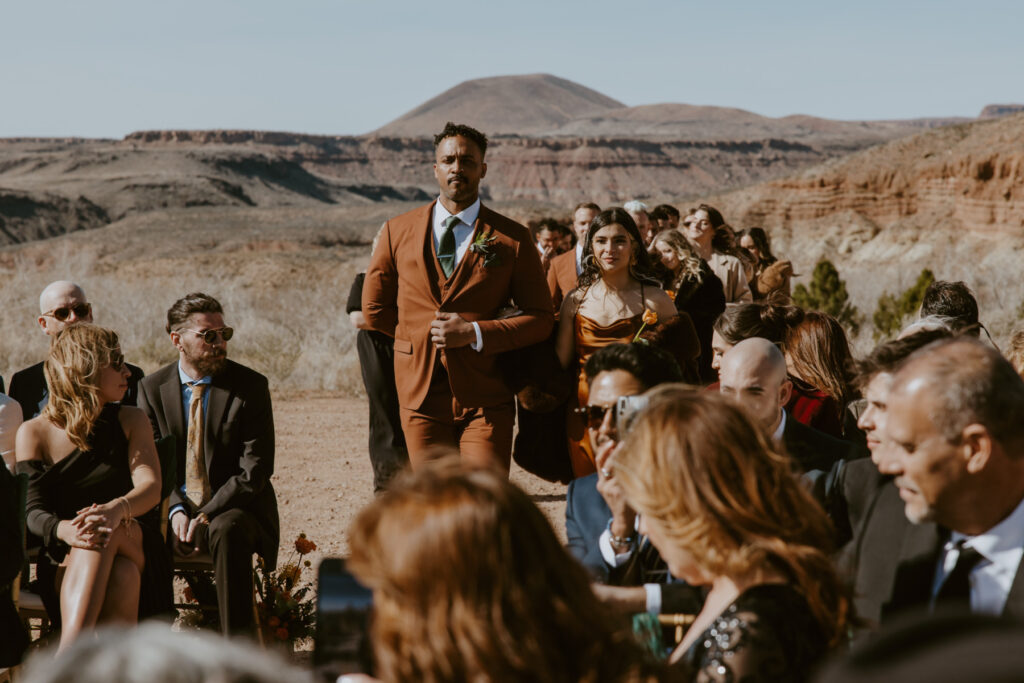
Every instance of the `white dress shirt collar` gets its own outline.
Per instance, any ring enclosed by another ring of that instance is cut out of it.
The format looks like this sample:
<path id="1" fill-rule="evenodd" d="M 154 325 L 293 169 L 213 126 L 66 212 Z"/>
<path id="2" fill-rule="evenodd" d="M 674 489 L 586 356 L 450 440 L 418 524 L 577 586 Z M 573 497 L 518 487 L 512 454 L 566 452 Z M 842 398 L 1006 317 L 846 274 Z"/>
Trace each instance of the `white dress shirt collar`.
<path id="1" fill-rule="evenodd" d="M 583 240 L 579 240 L 575 248 L 575 259 L 577 277 L 582 274 L 582 257 L 584 246 Z"/>
<path id="2" fill-rule="evenodd" d="M 777 427 L 772 436 L 773 441 L 777 444 L 781 443 L 786 424 L 787 416 L 785 409 L 781 409 L 781 418 Z"/>
<path id="3" fill-rule="evenodd" d="M 481 202 L 479 196 L 474 203 L 462 211 L 456 214 L 451 214 L 441 203 L 440 198 L 436 201 L 434 209 L 434 227 L 441 226 L 443 231 L 444 222 L 449 216 L 454 215 L 458 217 L 462 223 L 472 229 L 478 217 L 481 207 Z"/>

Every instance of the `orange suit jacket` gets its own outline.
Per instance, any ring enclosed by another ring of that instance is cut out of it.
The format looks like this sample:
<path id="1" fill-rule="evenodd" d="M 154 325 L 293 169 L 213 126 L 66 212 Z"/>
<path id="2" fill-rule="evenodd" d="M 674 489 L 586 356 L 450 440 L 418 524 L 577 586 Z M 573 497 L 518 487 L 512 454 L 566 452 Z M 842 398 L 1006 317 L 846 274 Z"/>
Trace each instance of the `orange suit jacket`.
<path id="1" fill-rule="evenodd" d="M 558 311 L 566 294 L 576 288 L 578 279 L 575 259 L 576 251 L 575 247 L 551 260 L 547 276 L 547 281 L 555 311 Z"/>
<path id="2" fill-rule="evenodd" d="M 468 249 L 450 277 L 444 282 L 433 244 L 431 224 L 432 203 L 387 221 L 366 273 L 362 297 L 362 311 L 369 327 L 394 337 L 394 367 L 400 406 L 418 411 L 427 396 L 438 355 L 447 371 L 453 396 L 466 408 L 495 406 L 513 399 L 496 364 L 500 353 L 546 340 L 553 326 L 553 310 L 539 255 L 527 228 L 481 205 L 472 239 L 493 236 L 490 248 L 497 256 L 496 262 L 485 267 L 483 255 Z M 453 312 L 480 326 L 483 345 L 480 353 L 469 346 L 439 350 L 430 342 L 430 326 L 437 311 Z M 511 303 L 523 313 L 510 318 L 495 319 L 499 310 Z"/>

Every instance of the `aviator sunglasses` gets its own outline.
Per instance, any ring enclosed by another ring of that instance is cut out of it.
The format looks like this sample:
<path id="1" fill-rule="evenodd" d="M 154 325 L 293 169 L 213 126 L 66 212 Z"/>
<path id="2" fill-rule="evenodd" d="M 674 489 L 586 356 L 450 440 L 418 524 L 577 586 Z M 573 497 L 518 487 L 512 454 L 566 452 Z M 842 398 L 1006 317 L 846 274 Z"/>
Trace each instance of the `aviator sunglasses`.
<path id="1" fill-rule="evenodd" d="M 78 319 L 82 319 L 91 314 L 91 304 L 87 303 L 81 303 L 68 306 L 62 306 L 42 314 L 45 317 L 52 317 L 61 323 L 69 320 L 72 311 Z"/>
<path id="2" fill-rule="evenodd" d="M 203 331 L 188 329 L 183 329 L 178 331 L 187 331 L 192 332 L 203 339 L 204 343 L 211 344 L 216 342 L 218 337 L 222 338 L 225 342 L 229 341 L 233 336 L 234 328 L 228 327 L 217 329 L 212 329 Z"/>
<path id="3" fill-rule="evenodd" d="M 614 405 L 610 406 L 588 405 L 572 409 L 574 413 L 584 418 L 591 429 L 598 430 L 603 422 L 608 411 L 614 408 Z"/>

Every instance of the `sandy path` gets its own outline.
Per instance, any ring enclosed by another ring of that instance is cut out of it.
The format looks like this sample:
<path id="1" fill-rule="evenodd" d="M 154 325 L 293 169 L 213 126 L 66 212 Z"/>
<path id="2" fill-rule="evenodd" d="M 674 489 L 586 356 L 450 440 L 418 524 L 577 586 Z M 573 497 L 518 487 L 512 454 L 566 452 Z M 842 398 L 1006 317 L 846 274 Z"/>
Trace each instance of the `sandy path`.
<path id="1" fill-rule="evenodd" d="M 286 562 L 294 553 L 293 542 L 301 531 L 318 544 L 319 550 L 310 557 L 315 565 L 320 557 L 347 554 L 346 529 L 358 511 L 372 499 L 372 473 L 367 454 L 367 405 L 364 399 L 325 393 L 283 393 L 274 395 L 274 413 L 276 432 L 276 457 L 274 483 L 278 498 L 281 520 L 281 563 Z M 529 493 L 548 517 L 560 539 L 564 540 L 565 486 L 546 482 L 520 469 L 513 463 L 511 479 Z"/>

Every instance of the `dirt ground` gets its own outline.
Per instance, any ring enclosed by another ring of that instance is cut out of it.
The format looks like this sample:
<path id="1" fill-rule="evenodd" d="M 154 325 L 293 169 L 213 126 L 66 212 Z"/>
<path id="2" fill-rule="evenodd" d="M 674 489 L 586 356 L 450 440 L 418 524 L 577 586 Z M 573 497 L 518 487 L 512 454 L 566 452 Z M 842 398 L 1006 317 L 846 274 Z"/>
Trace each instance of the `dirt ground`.
<path id="1" fill-rule="evenodd" d="M 315 567 L 321 557 L 346 555 L 348 549 L 346 529 L 360 509 L 373 499 L 372 471 L 367 452 L 368 407 L 365 399 L 328 393 L 280 393 L 273 396 L 276 437 L 275 473 L 273 479 L 279 503 L 282 543 L 280 557 L 282 564 L 294 555 L 294 541 L 301 532 L 317 544 L 318 550 L 309 556 Z M 565 540 L 564 522 L 565 486 L 546 482 L 520 469 L 513 463 L 510 478 L 530 495 L 547 516 L 560 539 Z"/>

